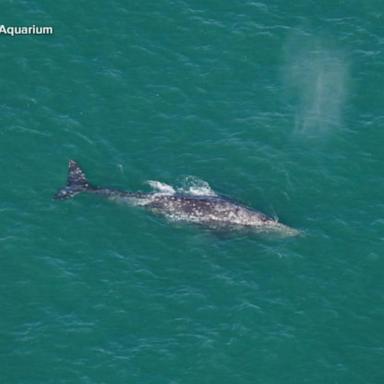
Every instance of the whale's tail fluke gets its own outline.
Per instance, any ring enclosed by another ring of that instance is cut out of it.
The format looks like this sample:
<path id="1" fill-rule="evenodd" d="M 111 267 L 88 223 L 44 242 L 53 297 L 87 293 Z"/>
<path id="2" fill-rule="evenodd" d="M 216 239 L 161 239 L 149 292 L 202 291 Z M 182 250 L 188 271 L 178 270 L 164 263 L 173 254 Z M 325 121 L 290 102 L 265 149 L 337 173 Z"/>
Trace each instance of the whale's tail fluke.
<path id="1" fill-rule="evenodd" d="M 62 200 L 74 197 L 78 193 L 87 191 L 95 188 L 88 182 L 84 173 L 79 166 L 76 161 L 70 159 L 68 166 L 68 174 L 67 183 L 65 187 L 61 189 L 54 195 L 54 199 Z"/>

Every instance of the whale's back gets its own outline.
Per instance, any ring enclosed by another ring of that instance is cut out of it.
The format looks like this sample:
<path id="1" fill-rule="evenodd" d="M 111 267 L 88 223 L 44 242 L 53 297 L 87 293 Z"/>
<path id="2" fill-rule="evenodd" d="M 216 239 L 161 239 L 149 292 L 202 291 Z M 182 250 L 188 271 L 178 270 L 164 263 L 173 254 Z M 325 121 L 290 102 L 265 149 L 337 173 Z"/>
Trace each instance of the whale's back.
<path id="1" fill-rule="evenodd" d="M 270 219 L 259 211 L 252 210 L 242 205 L 221 197 L 215 196 L 199 196 L 179 195 L 178 194 L 165 196 L 157 196 L 146 206 L 153 211 L 167 216 L 175 220 L 180 220 L 200 223 L 205 224 L 217 223 L 248 226 L 253 225 L 260 225 Z"/>

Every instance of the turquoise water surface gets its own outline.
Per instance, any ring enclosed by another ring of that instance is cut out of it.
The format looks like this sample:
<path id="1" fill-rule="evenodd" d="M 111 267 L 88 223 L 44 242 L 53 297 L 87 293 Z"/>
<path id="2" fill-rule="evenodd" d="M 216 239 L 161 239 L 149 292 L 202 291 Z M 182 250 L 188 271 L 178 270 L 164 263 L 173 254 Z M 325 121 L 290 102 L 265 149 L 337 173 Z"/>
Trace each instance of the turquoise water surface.
<path id="1" fill-rule="evenodd" d="M 1 3 L 1 24 L 53 26 L 54 35 L 0 36 L 0 153 L 1 157 L 0 244 L 0 383 L 170 383 L 264 384 L 287 383 L 377 384 L 384 383 L 384 298 L 383 294 L 384 246 L 383 162 L 384 10 L 382 2 L 282 1 L 82 1 L 14 0 Z M 291 238 L 216 233 L 192 226 L 172 224 L 143 210 L 84 195 L 64 202 L 53 201 L 52 195 L 65 183 L 68 159 L 77 159 L 93 183 L 133 191 L 151 191 L 146 180 L 157 180 L 179 188 L 209 186 L 304 232 L 302 236 Z"/>

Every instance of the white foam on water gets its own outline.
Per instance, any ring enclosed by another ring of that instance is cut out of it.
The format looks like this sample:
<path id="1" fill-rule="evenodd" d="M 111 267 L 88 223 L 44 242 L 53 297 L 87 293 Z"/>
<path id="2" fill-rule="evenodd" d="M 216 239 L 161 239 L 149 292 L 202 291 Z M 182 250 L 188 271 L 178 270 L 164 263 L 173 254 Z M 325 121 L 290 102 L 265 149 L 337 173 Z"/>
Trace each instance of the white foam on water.
<path id="1" fill-rule="evenodd" d="M 182 182 L 180 187 L 175 188 L 172 186 L 162 182 L 154 180 L 148 180 L 147 182 L 153 189 L 161 194 L 165 194 L 170 195 L 177 193 L 192 195 L 197 196 L 217 196 L 216 192 L 211 188 L 209 184 L 205 181 L 193 176 L 187 176 Z"/>
<path id="2" fill-rule="evenodd" d="M 175 189 L 171 186 L 165 183 L 163 183 L 159 181 L 152 180 L 148 180 L 147 182 L 153 189 L 158 191 L 163 194 L 167 194 L 171 195 L 176 193 Z"/>
<path id="3" fill-rule="evenodd" d="M 217 196 L 216 192 L 211 188 L 209 184 L 205 181 L 193 176 L 187 176 L 184 180 L 182 184 L 182 187 L 178 189 L 179 192 L 186 193 L 191 195 L 202 196 Z"/>

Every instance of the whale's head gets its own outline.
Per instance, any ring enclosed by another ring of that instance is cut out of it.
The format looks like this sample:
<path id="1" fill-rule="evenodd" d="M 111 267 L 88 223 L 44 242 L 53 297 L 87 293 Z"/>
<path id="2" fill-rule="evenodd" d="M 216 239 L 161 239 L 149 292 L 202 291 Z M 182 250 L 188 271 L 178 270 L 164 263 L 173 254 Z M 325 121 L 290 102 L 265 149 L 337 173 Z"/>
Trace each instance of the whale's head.
<path id="1" fill-rule="evenodd" d="M 267 218 L 263 223 L 262 227 L 265 232 L 269 232 L 269 233 L 284 237 L 293 237 L 302 234 L 302 232 L 301 231 L 281 223 L 278 220 L 270 218 Z"/>
<path id="2" fill-rule="evenodd" d="M 292 237 L 297 236 L 302 234 L 302 232 L 300 230 L 293 228 L 281 223 L 277 222 L 276 221 L 274 225 L 275 227 L 275 231 L 285 237 Z"/>

